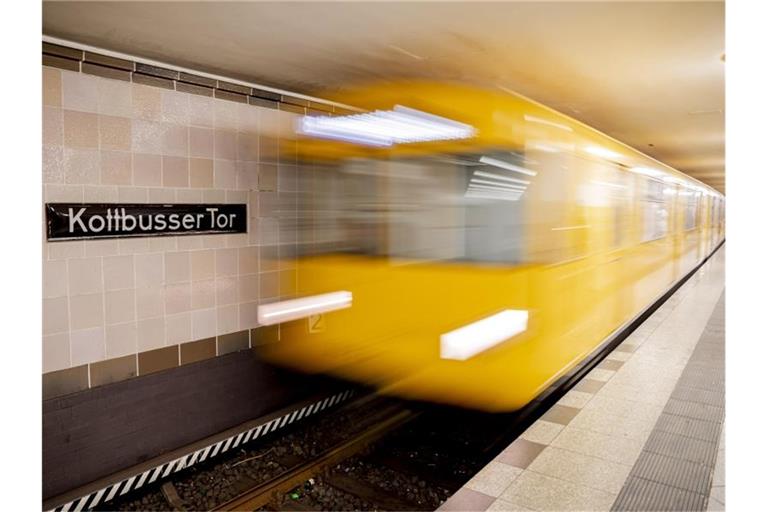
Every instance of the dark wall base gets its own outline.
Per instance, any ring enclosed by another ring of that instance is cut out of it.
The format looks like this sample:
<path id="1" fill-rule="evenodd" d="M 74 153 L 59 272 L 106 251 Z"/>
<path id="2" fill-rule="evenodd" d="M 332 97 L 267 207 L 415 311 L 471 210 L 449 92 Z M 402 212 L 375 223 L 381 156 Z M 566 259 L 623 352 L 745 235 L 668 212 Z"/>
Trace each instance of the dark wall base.
<path id="1" fill-rule="evenodd" d="M 330 379 L 304 376 L 281 370 L 262 363 L 250 349 L 127 380 L 43 401 L 43 499 L 49 498 L 182 446 L 277 410 L 299 400 L 326 391 L 332 393 L 342 389 L 343 385 Z"/>

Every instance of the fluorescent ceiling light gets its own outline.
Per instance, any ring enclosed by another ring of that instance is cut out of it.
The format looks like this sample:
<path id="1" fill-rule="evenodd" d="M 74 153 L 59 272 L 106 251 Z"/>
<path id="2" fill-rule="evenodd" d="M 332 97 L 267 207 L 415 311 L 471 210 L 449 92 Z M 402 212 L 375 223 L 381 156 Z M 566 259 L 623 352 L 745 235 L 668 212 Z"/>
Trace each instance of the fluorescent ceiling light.
<path id="1" fill-rule="evenodd" d="M 558 123 L 541 118 L 534 116 L 525 114 L 523 118 L 527 121 L 550 126 L 566 131 L 571 132 L 574 130 L 572 128 L 566 125 Z"/>
<path id="2" fill-rule="evenodd" d="M 271 325 L 292 320 L 303 318 L 313 315 L 345 308 L 352 306 L 352 293 L 347 291 L 340 291 L 261 305 L 258 307 L 257 318 L 259 325 Z"/>
<path id="3" fill-rule="evenodd" d="M 526 191 L 523 189 L 516 189 L 499 187 L 494 185 L 490 185 L 474 183 L 470 183 L 467 189 L 479 189 L 492 190 L 507 193 L 512 193 L 521 194 Z"/>
<path id="4" fill-rule="evenodd" d="M 476 130 L 469 125 L 398 105 L 391 111 L 375 111 L 370 113 L 331 117 L 303 116 L 296 131 L 304 135 L 376 146 L 391 146 L 395 144 L 445 140 L 466 139 L 475 135 Z"/>
<path id="5" fill-rule="evenodd" d="M 508 309 L 501 312 L 447 333 L 440 335 L 440 355 L 441 359 L 466 360 L 501 343 L 506 340 L 523 332 L 527 329 L 528 311 L 524 310 L 512 310 Z"/>
<path id="6" fill-rule="evenodd" d="M 596 146 L 589 146 L 585 148 L 585 151 L 593 155 L 604 158 L 611 158 L 615 159 L 621 156 L 620 154 L 602 147 Z"/>
<path id="7" fill-rule="evenodd" d="M 503 169 L 520 173 L 531 176 L 535 176 L 538 174 L 536 172 L 516 165 L 489 157 L 484 156 L 479 159 L 479 163 L 482 163 L 493 166 Z"/>
<path id="8" fill-rule="evenodd" d="M 530 184 L 530 181 L 513 178 L 508 177 L 496 174 L 483 171 L 477 171 L 477 170 L 473 172 L 474 176 L 478 176 L 483 177 L 506 181 L 514 183 L 518 183 L 524 185 Z"/>

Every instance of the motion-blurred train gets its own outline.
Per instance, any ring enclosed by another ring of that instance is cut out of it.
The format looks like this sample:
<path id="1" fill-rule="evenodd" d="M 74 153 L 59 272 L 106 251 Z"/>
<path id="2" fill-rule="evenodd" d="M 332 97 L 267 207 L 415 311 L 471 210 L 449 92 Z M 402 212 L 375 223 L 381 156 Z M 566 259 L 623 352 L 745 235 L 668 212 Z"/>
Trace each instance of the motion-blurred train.
<path id="1" fill-rule="evenodd" d="M 259 322 L 279 326 L 279 340 L 260 347 L 269 360 L 300 370 L 330 374 L 376 386 L 384 393 L 493 411 L 520 409 L 595 351 L 613 333 L 619 331 L 712 252 L 724 237 L 724 198 L 719 192 L 577 121 L 522 96 L 454 84 L 402 82 L 368 86 L 345 92 L 339 99 L 364 110 L 358 115 L 303 117 L 297 130 L 299 158 L 296 298 L 259 307 Z"/>

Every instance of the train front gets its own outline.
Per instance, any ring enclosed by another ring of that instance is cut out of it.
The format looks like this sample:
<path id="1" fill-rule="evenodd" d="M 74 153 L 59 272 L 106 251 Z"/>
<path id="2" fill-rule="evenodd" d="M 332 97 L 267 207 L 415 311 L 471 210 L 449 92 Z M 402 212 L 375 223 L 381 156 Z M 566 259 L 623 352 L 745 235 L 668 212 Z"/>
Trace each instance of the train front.
<path id="1" fill-rule="evenodd" d="M 299 126 L 302 162 L 298 170 L 296 236 L 297 243 L 295 296 L 259 308 L 259 323 L 274 326 L 275 337 L 258 347 L 267 360 L 303 371 L 326 373 L 375 386 L 385 393 L 494 411 L 521 408 L 588 353 L 614 327 L 622 312 L 592 314 L 608 294 L 595 286 L 591 272 L 581 272 L 580 254 L 611 235 L 600 229 L 602 217 L 615 215 L 613 208 L 594 211 L 576 204 L 573 192 L 582 176 L 568 147 L 573 144 L 578 131 L 558 131 L 551 112 L 517 98 L 468 89 L 424 86 L 404 90 L 388 87 L 363 92 L 356 99 L 370 109 L 366 115 L 308 118 Z M 562 230 L 563 226 L 584 225 L 591 214 L 594 230 Z M 572 260 L 571 265 L 549 265 Z"/>

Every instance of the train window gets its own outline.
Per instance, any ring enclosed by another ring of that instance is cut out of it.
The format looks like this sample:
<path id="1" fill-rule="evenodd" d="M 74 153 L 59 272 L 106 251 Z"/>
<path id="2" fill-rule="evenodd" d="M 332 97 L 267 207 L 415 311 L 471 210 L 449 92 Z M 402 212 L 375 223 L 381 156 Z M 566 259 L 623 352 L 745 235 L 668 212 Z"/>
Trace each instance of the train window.
<path id="1" fill-rule="evenodd" d="M 644 191 L 642 198 L 643 218 L 642 242 L 658 239 L 667 235 L 668 230 L 669 214 L 664 194 L 664 186 L 662 182 L 646 177 L 638 176 L 642 183 Z"/>

